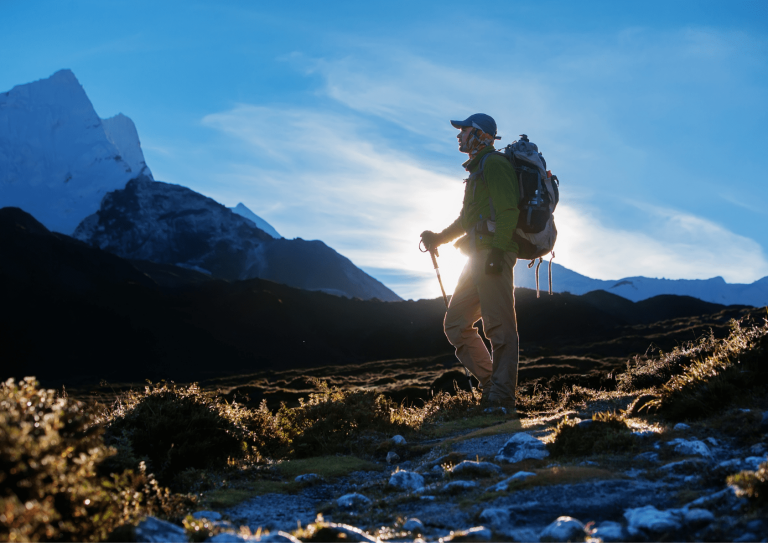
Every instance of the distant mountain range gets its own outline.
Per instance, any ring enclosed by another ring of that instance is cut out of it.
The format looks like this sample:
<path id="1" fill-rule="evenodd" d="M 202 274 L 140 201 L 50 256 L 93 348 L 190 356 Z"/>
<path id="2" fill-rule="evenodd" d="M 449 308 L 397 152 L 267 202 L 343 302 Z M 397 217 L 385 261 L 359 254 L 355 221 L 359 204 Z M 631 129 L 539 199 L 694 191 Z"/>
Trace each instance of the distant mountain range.
<path id="1" fill-rule="evenodd" d="M 749 305 L 759 307 L 768 305 L 768 276 L 749 284 L 734 284 L 726 283 L 722 276 L 703 280 L 671 279 L 661 279 L 641 277 L 629 277 L 616 280 L 607 280 L 593 279 L 577 273 L 557 263 L 552 262 L 553 292 L 568 292 L 574 294 L 582 294 L 598 290 L 604 290 L 633 301 L 638 301 L 664 294 L 690 296 L 706 301 L 726 305 Z M 536 289 L 535 266 L 529 269 L 526 261 L 520 261 L 515 268 L 515 286 Z M 539 270 L 539 285 L 542 291 L 546 292 L 549 286 L 548 279 L 548 261 L 544 260 Z"/>

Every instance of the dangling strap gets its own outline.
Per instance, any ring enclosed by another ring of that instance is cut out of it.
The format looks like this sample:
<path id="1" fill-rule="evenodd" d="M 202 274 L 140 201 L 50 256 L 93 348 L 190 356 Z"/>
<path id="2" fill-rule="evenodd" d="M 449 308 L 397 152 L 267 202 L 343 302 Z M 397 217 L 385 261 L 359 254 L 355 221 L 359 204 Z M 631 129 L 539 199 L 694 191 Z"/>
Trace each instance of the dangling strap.
<path id="1" fill-rule="evenodd" d="M 535 273 L 536 279 L 536 285 L 537 297 L 538 299 L 540 295 L 539 288 L 539 268 L 543 260 L 543 258 L 539 256 L 539 261 L 536 267 Z"/>
<path id="2" fill-rule="evenodd" d="M 553 294 L 552 285 L 552 261 L 555 257 L 555 254 L 553 250 L 549 262 L 548 278 L 549 284 L 549 294 L 551 295 Z"/>

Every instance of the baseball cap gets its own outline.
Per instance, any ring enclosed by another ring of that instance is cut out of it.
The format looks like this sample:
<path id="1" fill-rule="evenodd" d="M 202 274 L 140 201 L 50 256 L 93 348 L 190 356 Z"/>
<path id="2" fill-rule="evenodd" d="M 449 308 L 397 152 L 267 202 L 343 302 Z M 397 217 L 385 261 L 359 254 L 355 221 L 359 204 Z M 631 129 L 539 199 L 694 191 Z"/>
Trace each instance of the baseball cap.
<path id="1" fill-rule="evenodd" d="M 458 129 L 465 127 L 472 127 L 477 128 L 494 137 L 494 139 L 501 139 L 500 135 L 496 137 L 497 127 L 495 120 L 488 115 L 481 113 L 477 113 L 472 115 L 463 121 L 457 121 L 451 120 L 451 125 Z"/>

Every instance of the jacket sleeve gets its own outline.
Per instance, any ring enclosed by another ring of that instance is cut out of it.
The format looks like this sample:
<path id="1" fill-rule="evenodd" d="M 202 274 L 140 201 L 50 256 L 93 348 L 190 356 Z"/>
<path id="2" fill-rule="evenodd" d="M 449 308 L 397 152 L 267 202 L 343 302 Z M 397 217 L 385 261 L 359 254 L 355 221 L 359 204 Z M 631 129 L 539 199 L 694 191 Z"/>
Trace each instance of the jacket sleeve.
<path id="1" fill-rule="evenodd" d="M 503 249 L 507 248 L 516 228 L 519 214 L 518 204 L 519 200 L 519 188 L 516 174 L 510 163 L 501 157 L 497 159 L 487 160 L 484 168 L 484 175 L 495 212 L 495 229 L 493 246 Z"/>
<path id="2" fill-rule="evenodd" d="M 450 225 L 441 232 L 440 231 L 440 236 L 445 238 L 446 242 L 452 241 L 454 239 L 465 233 L 465 231 L 462 225 L 462 217 L 460 214 L 459 217 Z"/>

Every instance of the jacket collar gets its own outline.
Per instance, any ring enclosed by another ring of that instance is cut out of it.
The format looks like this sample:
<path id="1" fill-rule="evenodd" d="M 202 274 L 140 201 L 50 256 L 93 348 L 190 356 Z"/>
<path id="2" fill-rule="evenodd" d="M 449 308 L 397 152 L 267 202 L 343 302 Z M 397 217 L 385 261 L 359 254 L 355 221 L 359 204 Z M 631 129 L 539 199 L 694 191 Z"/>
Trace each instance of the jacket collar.
<path id="1" fill-rule="evenodd" d="M 491 144 L 478 152 L 475 157 L 467 160 L 462 165 L 467 171 L 471 172 L 477 168 L 482 157 L 491 152 L 495 151 L 495 149 Z"/>

